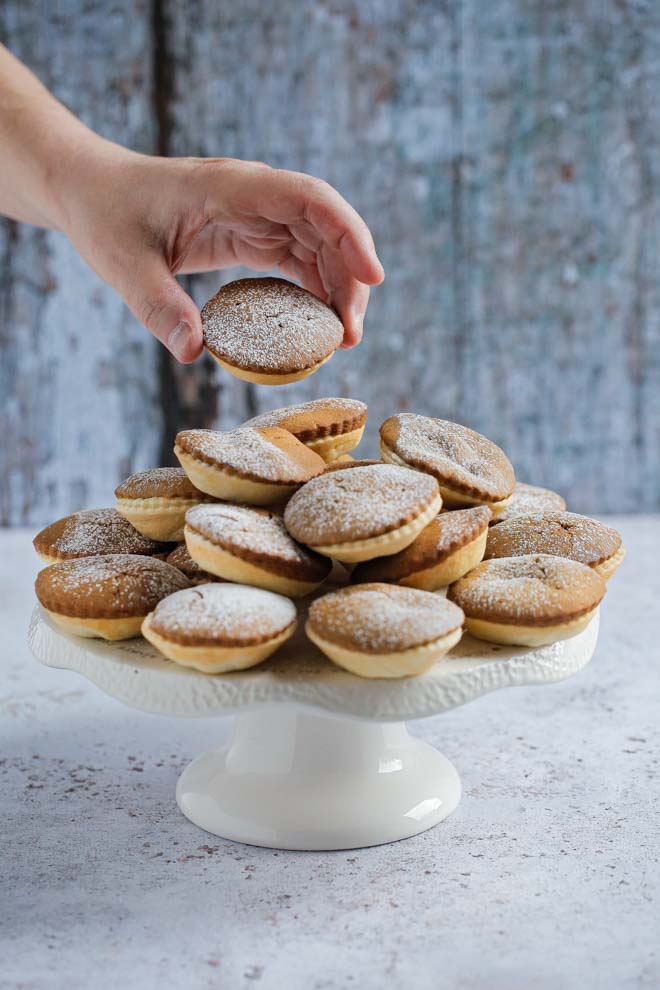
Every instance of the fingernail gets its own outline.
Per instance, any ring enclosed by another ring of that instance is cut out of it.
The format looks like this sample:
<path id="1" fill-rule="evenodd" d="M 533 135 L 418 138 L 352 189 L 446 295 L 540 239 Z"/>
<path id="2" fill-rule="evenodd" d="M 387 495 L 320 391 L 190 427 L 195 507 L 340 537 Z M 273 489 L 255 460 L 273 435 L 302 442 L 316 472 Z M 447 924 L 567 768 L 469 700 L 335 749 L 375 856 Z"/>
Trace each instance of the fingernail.
<path id="1" fill-rule="evenodd" d="M 167 346 L 171 353 L 180 361 L 185 351 L 188 340 L 192 330 L 190 324 L 185 321 L 181 321 L 173 330 L 170 334 L 167 342 Z"/>
<path id="2" fill-rule="evenodd" d="M 355 331 L 358 339 L 357 342 L 361 341 L 363 334 L 364 313 L 354 313 L 354 319 Z"/>

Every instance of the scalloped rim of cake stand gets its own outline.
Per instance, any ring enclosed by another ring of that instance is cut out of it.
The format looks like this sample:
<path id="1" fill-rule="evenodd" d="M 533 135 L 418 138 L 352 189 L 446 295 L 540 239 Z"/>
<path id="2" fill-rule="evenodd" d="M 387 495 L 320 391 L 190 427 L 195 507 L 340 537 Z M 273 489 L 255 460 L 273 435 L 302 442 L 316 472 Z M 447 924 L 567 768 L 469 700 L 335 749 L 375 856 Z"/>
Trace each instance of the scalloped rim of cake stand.
<path id="1" fill-rule="evenodd" d="M 209 675 L 169 662 L 142 638 L 113 643 L 71 636 L 58 629 L 39 605 L 32 614 L 28 641 L 33 654 L 45 665 L 77 671 L 114 698 L 131 707 L 158 715 L 203 717 L 234 714 L 261 705 L 286 704 L 326 714 L 378 721 L 406 721 L 440 714 L 500 688 L 554 683 L 568 678 L 586 666 L 594 654 L 598 635 L 599 615 L 577 636 L 540 648 L 497 646 L 466 635 L 454 649 L 423 676 L 395 679 L 363 679 L 332 664 L 306 638 L 302 629 L 269 660 L 255 668 L 223 675 Z"/>

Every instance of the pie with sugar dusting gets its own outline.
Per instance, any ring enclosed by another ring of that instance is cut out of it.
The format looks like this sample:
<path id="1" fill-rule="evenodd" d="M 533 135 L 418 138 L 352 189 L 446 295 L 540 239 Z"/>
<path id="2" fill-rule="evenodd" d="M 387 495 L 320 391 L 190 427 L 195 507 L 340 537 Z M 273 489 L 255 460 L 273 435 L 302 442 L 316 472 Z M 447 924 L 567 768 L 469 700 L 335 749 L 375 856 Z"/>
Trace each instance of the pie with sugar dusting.
<path id="1" fill-rule="evenodd" d="M 586 516 L 569 512 L 544 512 L 514 517 L 493 527 L 488 536 L 485 554 L 485 559 L 513 557 L 537 553 L 551 554 L 577 561 L 591 567 L 607 580 L 619 566 L 625 554 L 620 534 L 613 528 Z"/>
<path id="2" fill-rule="evenodd" d="M 308 402 L 265 412 L 247 421 L 246 426 L 261 427 L 278 426 L 288 431 L 323 457 L 326 462 L 332 463 L 337 459 L 356 447 L 363 435 L 367 412 L 367 406 L 358 400 L 341 398 L 322 398 Z"/>
<path id="3" fill-rule="evenodd" d="M 440 510 L 442 503 L 435 478 L 388 464 L 377 464 L 348 470 L 331 471 L 307 483 L 287 502 L 283 520 L 293 538 L 322 554 L 343 562 L 354 563 L 396 553 L 412 542 L 418 534 Z"/>
<path id="4" fill-rule="evenodd" d="M 281 515 L 252 507 L 226 504 L 193 507 L 187 514 L 185 532 L 187 546 L 191 556 L 199 566 L 223 579 L 263 588 L 294 597 L 299 597 L 313 592 L 329 576 L 332 566 L 329 560 L 296 542 L 287 531 Z"/>
<path id="5" fill-rule="evenodd" d="M 413 468 L 431 475 L 437 478 L 445 507 L 456 508 L 480 504 L 488 504 L 494 512 L 501 511 L 514 490 L 515 478 L 513 467 L 501 448 L 480 434 L 460 424 L 410 413 L 401 413 L 386 420 L 380 427 L 380 449 L 383 460 Z"/>
<path id="6" fill-rule="evenodd" d="M 363 677 L 400 677 L 420 674 L 429 668 L 460 640 L 463 622 L 463 610 L 444 598 L 425 591 L 380 583 L 371 583 L 350 587 L 327 594 L 315 600 L 310 607 L 306 628 L 307 635 L 330 660 Z"/>
<path id="7" fill-rule="evenodd" d="M 175 592 L 189 587 L 189 583 L 181 572 L 166 562 L 150 557 L 126 554 L 110 554 L 101 556 L 72 559 L 53 564 L 40 572 L 35 583 L 35 590 L 40 603 L 54 621 L 66 632 L 85 637 L 94 637 L 116 640 L 130 638 L 139 634 L 143 619 L 161 599 Z"/>
<path id="8" fill-rule="evenodd" d="M 272 277 L 238 279 L 222 287 L 204 306 L 201 313 L 205 346 L 214 359 L 226 370 L 242 380 L 271 385 L 286 384 L 308 377 L 330 358 L 343 340 L 343 325 L 333 309 L 310 292 L 284 279 Z"/>
<path id="9" fill-rule="evenodd" d="M 479 638 L 498 643 L 517 645 L 540 646 L 573 636 L 582 631 L 593 618 L 606 590 L 604 580 L 595 570 L 580 562 L 546 554 L 532 554 L 523 556 L 486 560 L 449 587 L 447 597 L 464 609 L 466 630 Z"/>
<path id="10" fill-rule="evenodd" d="M 169 660 L 208 673 L 222 673 L 254 666 L 267 658 L 294 633 L 297 623 L 296 607 L 287 598 L 263 589 L 228 583 L 202 585 L 170 596 L 159 604 L 145 619 L 142 626 L 143 635 Z"/>
<path id="11" fill-rule="evenodd" d="M 176 438 L 174 451 L 187 475 L 199 489 L 222 500 L 261 505 L 268 505 L 284 499 L 301 484 L 323 473 L 326 467 L 322 458 L 281 427 L 242 427 L 232 431 L 193 430 L 180 432 Z"/>
<path id="12" fill-rule="evenodd" d="M 162 544 L 142 535 L 113 507 L 81 511 L 62 518 L 43 529 L 34 538 L 33 545 L 37 553 L 45 563 L 51 564 L 59 561 L 110 554 L 132 554 L 150 556 L 163 552 Z"/>

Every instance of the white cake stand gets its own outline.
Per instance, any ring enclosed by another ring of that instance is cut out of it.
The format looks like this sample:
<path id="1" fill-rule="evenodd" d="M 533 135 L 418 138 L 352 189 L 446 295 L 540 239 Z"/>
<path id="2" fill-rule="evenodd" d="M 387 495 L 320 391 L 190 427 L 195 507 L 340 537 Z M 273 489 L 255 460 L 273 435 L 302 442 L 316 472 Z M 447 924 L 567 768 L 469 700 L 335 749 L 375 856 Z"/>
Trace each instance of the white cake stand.
<path id="1" fill-rule="evenodd" d="M 143 639 L 112 643 L 77 638 L 60 632 L 37 606 L 30 625 L 29 642 L 34 655 L 46 665 L 78 671 L 112 697 L 138 710 L 173 716 L 211 716 L 238 714 L 230 744 L 201 755 L 188 766 L 177 783 L 176 800 L 185 817 L 212 834 L 255 845 L 298 850 L 346 849 L 389 842 L 421 833 L 449 815 L 461 800 L 461 782 L 453 765 L 430 745 L 409 735 L 404 721 L 440 714 L 501 687 L 553 683 L 575 674 L 589 662 L 596 648 L 598 617 L 579 635 L 548 647 L 534 649 L 493 646 L 466 635 L 452 653 L 421 678 L 364 680 L 335 667 L 300 633 L 267 662 L 251 670 L 225 675 L 205 675 L 167 662 Z"/>

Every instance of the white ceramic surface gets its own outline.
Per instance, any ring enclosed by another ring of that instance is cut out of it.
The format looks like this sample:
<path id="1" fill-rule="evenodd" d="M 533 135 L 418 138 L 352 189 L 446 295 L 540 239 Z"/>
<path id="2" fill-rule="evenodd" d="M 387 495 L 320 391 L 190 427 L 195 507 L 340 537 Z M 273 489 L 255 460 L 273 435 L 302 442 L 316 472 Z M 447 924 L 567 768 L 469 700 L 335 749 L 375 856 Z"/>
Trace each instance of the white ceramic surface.
<path id="1" fill-rule="evenodd" d="M 330 663 L 304 635 L 302 629 L 269 660 L 255 668 L 226 675 L 208 675 L 179 666 L 164 659 L 150 644 L 140 638 L 116 643 L 73 637 L 60 632 L 38 606 L 33 613 L 29 634 L 30 649 L 45 665 L 76 670 L 113 697 L 132 707 L 156 714 L 192 716 L 231 715 L 250 707 L 284 703 L 328 713 L 379 721 L 402 721 L 439 714 L 501 687 L 552 683 L 570 676 L 586 665 L 594 653 L 598 632 L 598 615 L 579 636 L 537 649 L 497 646 L 467 636 L 425 675 L 413 678 L 373 680 L 359 678 Z"/>
<path id="2" fill-rule="evenodd" d="M 203 754 L 186 768 L 177 785 L 178 806 L 191 821 L 213 834 L 255 845 L 289 849 L 346 849 L 389 842 L 422 832 L 449 815 L 460 801 L 461 783 L 452 764 L 428 744 L 410 737 L 403 720 L 441 713 L 503 686 L 548 683 L 566 678 L 587 664 L 594 652 L 598 631 L 598 616 L 580 636 L 541 649 L 503 648 L 467 637 L 425 676 L 398 680 L 363 680 L 333 666 L 301 633 L 269 661 L 252 670 L 211 677 L 165 661 L 148 643 L 139 639 L 116 643 L 81 639 L 61 633 L 38 607 L 33 615 L 28 639 L 33 653 L 46 665 L 76 670 L 120 701 L 139 709 L 156 713 L 194 716 L 239 713 L 229 746 Z"/>
<path id="3" fill-rule="evenodd" d="M 433 747 L 410 736 L 404 723 L 379 723 L 313 715 L 290 706 L 280 705 L 254 710 L 238 717 L 229 746 L 207 753 L 192 762 L 179 778 L 176 795 L 179 808 L 189 819 L 210 833 L 254 845 L 303 850 L 324 850 L 354 848 L 390 842 L 422 832 L 449 815 L 460 801 L 461 784 L 454 766 Z"/>

